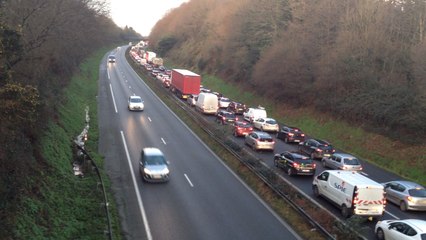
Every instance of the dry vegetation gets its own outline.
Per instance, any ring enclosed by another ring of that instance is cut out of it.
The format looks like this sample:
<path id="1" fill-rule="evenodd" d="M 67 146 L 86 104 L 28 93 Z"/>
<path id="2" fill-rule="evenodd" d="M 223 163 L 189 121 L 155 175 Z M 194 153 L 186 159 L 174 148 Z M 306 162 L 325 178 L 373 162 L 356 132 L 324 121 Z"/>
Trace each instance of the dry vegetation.
<path id="1" fill-rule="evenodd" d="M 424 54 L 426 50 L 425 40 L 426 6 L 425 1 L 413 1 L 400 3 L 400 1 L 340 0 L 316 0 L 312 1 L 298 0 L 243 0 L 239 1 L 221 0 L 200 0 L 187 3 L 171 12 L 158 22 L 150 36 L 151 46 L 163 55 L 184 66 L 220 76 L 230 82 L 238 82 L 253 89 L 265 96 L 296 106 L 307 107 L 331 114 L 352 122 L 368 125 L 389 136 L 398 138 L 400 134 L 408 135 L 410 139 L 423 141 L 426 131 L 426 86 Z"/>

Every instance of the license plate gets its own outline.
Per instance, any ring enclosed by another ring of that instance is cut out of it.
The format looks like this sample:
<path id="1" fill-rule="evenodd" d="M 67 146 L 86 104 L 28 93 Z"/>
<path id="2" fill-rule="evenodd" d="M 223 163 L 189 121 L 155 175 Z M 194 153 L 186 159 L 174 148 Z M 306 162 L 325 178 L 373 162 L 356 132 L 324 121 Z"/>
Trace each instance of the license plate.
<path id="1" fill-rule="evenodd" d="M 302 172 L 309 172 L 311 170 L 302 170 Z"/>
<path id="2" fill-rule="evenodd" d="M 300 140 L 294 140 L 294 142 L 300 142 Z"/>
<path id="3" fill-rule="evenodd" d="M 332 156 L 329 154 L 324 154 L 325 158 L 326 157 Z"/>

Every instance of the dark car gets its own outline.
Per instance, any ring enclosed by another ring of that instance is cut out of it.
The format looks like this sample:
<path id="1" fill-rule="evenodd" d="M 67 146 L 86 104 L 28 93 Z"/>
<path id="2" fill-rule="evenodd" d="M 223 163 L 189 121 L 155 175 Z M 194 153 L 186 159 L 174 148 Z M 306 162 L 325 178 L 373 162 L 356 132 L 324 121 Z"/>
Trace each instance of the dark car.
<path id="1" fill-rule="evenodd" d="M 236 121 L 234 124 L 234 128 L 233 135 L 236 137 L 245 136 L 249 134 L 254 130 L 252 125 L 245 121 Z"/>
<path id="2" fill-rule="evenodd" d="M 246 106 L 245 104 L 233 101 L 231 102 L 230 102 L 227 108 L 228 111 L 231 111 L 235 113 L 236 114 L 243 114 L 246 110 Z"/>
<path id="3" fill-rule="evenodd" d="M 316 165 L 310 157 L 309 159 L 309 157 L 296 152 L 291 152 L 287 151 L 280 154 L 275 154 L 274 159 L 274 163 L 276 167 L 281 168 L 285 170 L 289 176 L 296 175 L 315 175 L 316 169 Z"/>
<path id="4" fill-rule="evenodd" d="M 237 115 L 236 117 L 235 113 L 226 111 L 224 110 L 219 110 L 216 115 L 216 122 L 220 123 L 221 124 L 233 123 L 238 120 Z"/>
<path id="5" fill-rule="evenodd" d="M 282 126 L 278 133 L 277 133 L 276 137 L 283 140 L 287 143 L 294 142 L 304 142 L 305 140 L 305 135 L 299 128 L 295 127 L 286 126 Z"/>
<path id="6" fill-rule="evenodd" d="M 299 152 L 309 155 L 312 159 L 321 159 L 324 157 L 330 157 L 335 151 L 335 150 L 331 144 L 325 141 L 317 139 L 309 139 L 304 142 L 301 142 L 299 146 Z"/>

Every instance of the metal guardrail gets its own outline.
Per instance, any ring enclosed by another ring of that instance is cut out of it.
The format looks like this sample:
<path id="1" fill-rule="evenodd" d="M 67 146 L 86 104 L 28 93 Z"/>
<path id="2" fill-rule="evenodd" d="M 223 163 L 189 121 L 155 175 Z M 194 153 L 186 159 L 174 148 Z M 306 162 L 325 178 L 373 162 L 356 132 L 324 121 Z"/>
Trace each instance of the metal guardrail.
<path id="1" fill-rule="evenodd" d="M 102 204 L 105 210 L 105 212 L 107 220 L 108 230 L 105 231 L 106 235 L 108 235 L 108 239 L 112 240 L 112 229 L 110 216 L 109 209 L 109 205 L 104 183 L 98 167 L 97 166 L 95 161 L 91 158 L 89 154 L 86 150 L 84 144 L 85 140 L 87 140 L 88 131 L 90 127 L 89 124 L 90 120 L 89 113 L 89 109 L 87 106 L 85 110 L 86 114 L 86 125 L 81 133 L 76 139 L 74 142 L 80 152 L 79 155 L 82 154 L 83 158 L 83 160 L 89 160 L 98 177 L 99 181 L 100 186 L 101 184 L 104 201 Z M 81 166 L 85 164 L 84 162 L 79 166 L 73 163 L 74 167 L 75 175 L 82 176 L 83 176 L 83 173 L 81 169 Z M 76 174 L 76 170 L 78 170 L 78 174 Z"/>

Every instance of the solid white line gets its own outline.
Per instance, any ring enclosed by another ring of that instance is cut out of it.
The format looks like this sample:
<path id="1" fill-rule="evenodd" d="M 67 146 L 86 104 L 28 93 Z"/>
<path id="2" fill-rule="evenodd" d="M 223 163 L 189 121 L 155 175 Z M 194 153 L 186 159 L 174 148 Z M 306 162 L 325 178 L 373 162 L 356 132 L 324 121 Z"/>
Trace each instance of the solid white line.
<path id="1" fill-rule="evenodd" d="M 110 75 L 107 67 L 107 74 L 109 81 L 110 79 Z"/>
<path id="2" fill-rule="evenodd" d="M 112 88 L 112 86 L 110 83 L 110 89 L 113 102 L 116 114 L 117 112 L 118 114 L 118 112 L 115 100 Z"/>
<path id="3" fill-rule="evenodd" d="M 125 139 L 123 131 L 120 131 L 126 154 L 127 159 L 131 174 L 138 202 L 141 213 L 142 218 L 145 228 L 148 240 L 152 240 L 152 237 L 148 222 L 142 200 L 139 190 L 139 187 L 137 183 L 133 168 L 131 162 L 130 157 Z"/>
<path id="4" fill-rule="evenodd" d="M 167 145 L 164 139 L 162 137 L 161 139 L 164 145 Z"/>
<path id="5" fill-rule="evenodd" d="M 187 175 L 188 174 L 184 174 L 185 177 L 189 183 L 191 187 L 195 187 L 194 186 Z"/>

